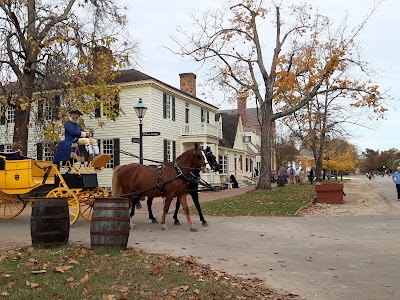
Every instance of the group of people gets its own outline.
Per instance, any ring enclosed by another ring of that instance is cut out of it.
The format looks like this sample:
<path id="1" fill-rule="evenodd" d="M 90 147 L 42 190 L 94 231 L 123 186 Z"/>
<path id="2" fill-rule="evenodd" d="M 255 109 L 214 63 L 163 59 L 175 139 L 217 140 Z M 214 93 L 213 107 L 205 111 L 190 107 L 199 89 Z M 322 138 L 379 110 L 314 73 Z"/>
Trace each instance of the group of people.
<path id="1" fill-rule="evenodd" d="M 295 184 L 296 183 L 302 184 L 304 182 L 306 174 L 304 170 L 301 168 L 294 169 L 293 166 L 288 167 L 290 168 L 281 167 L 278 172 L 278 176 L 284 178 L 285 178 L 285 183 Z M 311 169 L 308 173 L 308 180 L 312 185 L 314 180 L 315 174 L 313 168 L 311 168 Z M 271 182 L 273 183 L 277 179 L 272 179 L 272 174 L 271 176 Z M 274 173 L 276 172 L 272 171 L 271 172 L 274 176 L 275 177 Z"/>

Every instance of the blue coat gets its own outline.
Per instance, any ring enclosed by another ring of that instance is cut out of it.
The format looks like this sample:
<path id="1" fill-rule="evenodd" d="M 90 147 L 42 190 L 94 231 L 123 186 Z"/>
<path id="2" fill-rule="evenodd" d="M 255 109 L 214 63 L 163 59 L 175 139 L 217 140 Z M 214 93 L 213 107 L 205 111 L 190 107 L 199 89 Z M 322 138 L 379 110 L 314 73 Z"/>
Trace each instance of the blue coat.
<path id="1" fill-rule="evenodd" d="M 78 140 L 81 136 L 82 129 L 80 125 L 75 123 L 70 120 L 69 120 L 64 124 L 65 132 L 65 139 L 58 145 L 55 156 L 54 157 L 54 162 L 56 163 L 70 159 L 71 147 L 72 143 L 77 142 Z"/>

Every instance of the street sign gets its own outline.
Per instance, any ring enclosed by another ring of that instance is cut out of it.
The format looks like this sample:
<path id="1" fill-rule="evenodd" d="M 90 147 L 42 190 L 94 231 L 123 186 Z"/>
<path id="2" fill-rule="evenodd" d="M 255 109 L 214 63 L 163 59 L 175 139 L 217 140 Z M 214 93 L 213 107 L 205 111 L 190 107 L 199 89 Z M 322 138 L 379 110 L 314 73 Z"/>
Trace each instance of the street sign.
<path id="1" fill-rule="evenodd" d="M 142 136 L 159 136 L 160 134 L 160 132 L 144 132 L 143 131 Z"/>
<path id="2" fill-rule="evenodd" d="M 132 137 L 131 141 L 132 139 L 132 143 L 140 143 L 140 138 L 138 138 Z"/>

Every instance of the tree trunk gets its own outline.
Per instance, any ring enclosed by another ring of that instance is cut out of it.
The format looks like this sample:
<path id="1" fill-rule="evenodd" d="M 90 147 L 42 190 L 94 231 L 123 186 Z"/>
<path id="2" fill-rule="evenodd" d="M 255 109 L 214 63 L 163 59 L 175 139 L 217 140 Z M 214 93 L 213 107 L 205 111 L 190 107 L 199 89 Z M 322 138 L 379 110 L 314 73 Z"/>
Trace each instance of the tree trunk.
<path id="1" fill-rule="evenodd" d="M 15 121 L 13 137 L 13 144 L 12 146 L 13 150 L 21 150 L 23 155 L 27 156 L 28 140 L 28 132 L 31 104 L 33 93 L 35 73 L 33 72 L 28 72 L 23 74 L 22 78 L 20 79 L 21 93 L 16 101 L 17 105 L 15 107 Z"/>
<path id="2" fill-rule="evenodd" d="M 262 120 L 261 129 L 261 153 L 262 151 L 261 159 L 260 176 L 258 184 L 257 189 L 263 189 L 270 190 L 272 189 L 271 182 L 271 135 L 272 123 L 271 119 L 272 113 L 272 109 L 269 109 L 265 102 L 261 107 Z"/>

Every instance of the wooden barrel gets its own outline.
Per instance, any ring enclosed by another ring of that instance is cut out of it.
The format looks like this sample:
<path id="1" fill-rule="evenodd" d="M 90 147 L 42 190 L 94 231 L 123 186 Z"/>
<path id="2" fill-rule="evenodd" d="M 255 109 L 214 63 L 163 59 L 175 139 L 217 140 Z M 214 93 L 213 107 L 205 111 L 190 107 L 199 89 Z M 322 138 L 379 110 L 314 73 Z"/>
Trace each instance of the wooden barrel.
<path id="1" fill-rule="evenodd" d="M 128 241 L 130 229 L 130 204 L 128 198 L 115 198 L 110 197 L 106 198 L 95 198 L 92 214 L 90 231 L 91 241 L 91 248 L 95 250 L 100 250 L 106 248 L 126 249 Z"/>
<path id="2" fill-rule="evenodd" d="M 70 225 L 68 205 L 67 198 L 36 198 L 32 201 L 31 222 L 31 233 L 32 245 L 38 245 L 46 247 L 51 246 L 56 246 L 68 243 Z"/>

